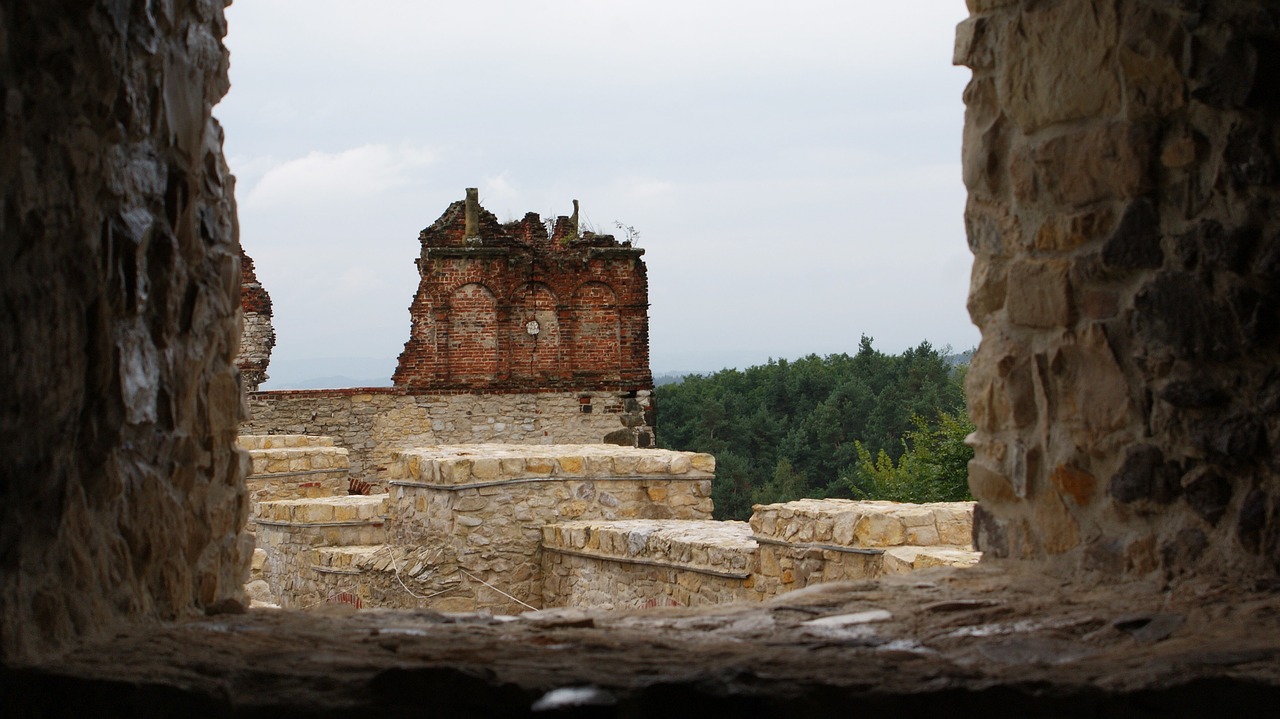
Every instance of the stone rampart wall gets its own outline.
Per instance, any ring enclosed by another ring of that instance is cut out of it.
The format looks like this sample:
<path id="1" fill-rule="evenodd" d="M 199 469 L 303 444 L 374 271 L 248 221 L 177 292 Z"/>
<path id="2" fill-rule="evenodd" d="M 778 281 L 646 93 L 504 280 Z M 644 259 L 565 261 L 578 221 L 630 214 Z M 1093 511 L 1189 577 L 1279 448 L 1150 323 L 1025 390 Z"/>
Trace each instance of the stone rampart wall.
<path id="1" fill-rule="evenodd" d="M 610 522 L 572 521 L 542 528 L 542 604 L 547 607 L 570 606 L 614 609 L 715 604 L 756 598 L 751 590 L 756 543 L 750 539 L 750 528 L 745 522 L 715 521 L 658 522 L 643 520 Z"/>
<path id="2" fill-rule="evenodd" d="M 500 394 L 411 394 L 399 388 L 350 389 L 258 392 L 248 395 L 251 418 L 242 425 L 241 433 L 252 435 L 286 434 L 331 436 L 338 446 L 348 449 L 352 475 L 371 482 L 382 482 L 397 451 L 420 446 L 476 443 L 555 444 L 607 443 L 649 447 L 653 441 L 651 398 L 649 391 L 630 393 L 599 392 Z"/>
<path id="3" fill-rule="evenodd" d="M 439 551 L 433 563 L 457 567 L 457 572 L 439 571 L 426 593 L 450 590 L 428 605 L 444 609 L 485 608 L 500 612 L 522 611 L 521 601 L 539 608 L 542 602 L 540 544 L 544 525 L 574 519 L 603 521 L 638 518 L 709 519 L 713 508 L 710 494 L 715 462 L 711 455 L 597 445 L 536 447 L 513 445 L 465 445 L 405 451 L 389 479 L 388 523 L 392 545 L 405 548 L 430 547 Z M 444 582 L 462 580 L 452 588 Z"/>
<path id="4" fill-rule="evenodd" d="M 698 605 L 764 599 L 818 582 L 864 579 L 936 565 L 965 566 L 978 560 L 969 546 L 973 503 L 907 504 L 814 499 L 756 507 L 751 523 L 710 521 L 714 459 L 711 455 L 599 445 L 538 446 L 506 444 L 440 446 L 400 451 L 387 477 L 388 494 L 309 496 L 281 483 L 330 471 L 346 457 L 326 438 L 275 435 L 241 438 L 253 457 L 255 473 L 281 494 L 255 505 L 251 525 L 257 529 L 256 579 L 249 588 L 255 599 L 293 608 L 337 601 L 366 606 L 509 613 L 554 606 L 613 608 Z"/>
<path id="5" fill-rule="evenodd" d="M 789 503 L 757 506 L 749 524 L 738 522 L 684 522 L 657 520 L 562 522 L 542 529 L 543 606 L 630 608 L 686 606 L 742 600 L 759 601 L 816 583 L 867 579 L 934 566 L 970 566 L 979 560 L 969 543 L 974 503 L 907 504 L 840 500 L 801 500 Z"/>

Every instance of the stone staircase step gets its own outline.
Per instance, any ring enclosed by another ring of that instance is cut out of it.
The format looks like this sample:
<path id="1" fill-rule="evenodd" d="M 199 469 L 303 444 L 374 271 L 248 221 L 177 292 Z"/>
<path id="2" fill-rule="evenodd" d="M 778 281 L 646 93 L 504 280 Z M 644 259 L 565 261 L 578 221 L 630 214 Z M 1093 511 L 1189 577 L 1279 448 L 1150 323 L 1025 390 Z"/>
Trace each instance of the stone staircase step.
<path id="1" fill-rule="evenodd" d="M 334 441 L 331 437 L 306 435 L 241 435 L 236 439 L 241 448 L 248 450 L 313 447 L 334 447 Z"/>
<path id="2" fill-rule="evenodd" d="M 280 534 L 288 537 L 274 537 L 273 541 L 315 547 L 374 545 L 385 543 L 387 539 L 384 523 L 387 494 L 365 496 L 352 495 L 272 501 L 259 503 L 255 524 L 260 538 L 265 534 Z"/>

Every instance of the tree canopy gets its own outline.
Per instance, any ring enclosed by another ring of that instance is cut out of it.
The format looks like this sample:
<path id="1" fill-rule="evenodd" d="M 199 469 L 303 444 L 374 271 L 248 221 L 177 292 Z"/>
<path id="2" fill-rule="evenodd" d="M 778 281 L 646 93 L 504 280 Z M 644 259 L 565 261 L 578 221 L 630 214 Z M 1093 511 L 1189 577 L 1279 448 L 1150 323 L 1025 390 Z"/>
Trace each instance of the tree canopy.
<path id="1" fill-rule="evenodd" d="M 752 504 L 786 501 L 803 497 L 849 497 L 894 499 L 900 501 L 945 501 L 968 498 L 967 462 L 973 453 L 962 441 L 971 430 L 961 385 L 963 371 L 926 342 L 899 355 L 887 355 L 873 348 L 872 339 L 862 336 L 857 354 L 811 355 L 794 361 L 780 360 L 742 370 L 725 370 L 709 375 L 693 375 L 656 389 L 659 443 L 665 448 L 708 452 L 717 456 L 717 475 L 713 488 L 717 519 L 744 519 L 750 515 Z"/>

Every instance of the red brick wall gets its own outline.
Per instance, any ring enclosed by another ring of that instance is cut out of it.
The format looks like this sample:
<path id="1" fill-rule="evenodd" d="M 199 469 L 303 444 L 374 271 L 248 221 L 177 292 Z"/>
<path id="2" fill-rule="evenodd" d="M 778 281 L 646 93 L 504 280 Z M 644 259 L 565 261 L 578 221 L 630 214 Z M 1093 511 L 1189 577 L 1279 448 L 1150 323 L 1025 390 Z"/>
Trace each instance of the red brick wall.
<path id="1" fill-rule="evenodd" d="M 639 250 L 606 235 L 576 234 L 571 218 L 559 218 L 552 237 L 536 213 L 502 226 L 492 214 L 480 208 L 475 237 L 466 237 L 465 202 L 454 202 L 436 222 L 421 233 L 420 284 L 410 309 L 411 331 L 393 378 L 395 385 L 412 391 L 441 390 L 517 391 L 536 390 L 639 390 L 653 387 L 649 366 L 647 272 Z M 536 319 L 538 334 L 529 334 L 527 324 Z"/>
<path id="2" fill-rule="evenodd" d="M 259 282 L 256 276 L 253 260 L 241 248 L 240 252 L 241 272 L 241 302 L 243 313 L 257 313 L 272 316 L 272 305 L 269 295 Z"/>
<path id="3" fill-rule="evenodd" d="M 254 391 L 268 378 L 267 371 L 272 350 L 275 344 L 275 334 L 271 323 L 272 315 L 272 304 L 269 295 L 257 279 L 253 261 L 241 248 L 240 253 L 241 283 L 240 300 L 242 309 L 240 343 L 235 363 L 241 374 L 241 381 L 246 390 Z"/>

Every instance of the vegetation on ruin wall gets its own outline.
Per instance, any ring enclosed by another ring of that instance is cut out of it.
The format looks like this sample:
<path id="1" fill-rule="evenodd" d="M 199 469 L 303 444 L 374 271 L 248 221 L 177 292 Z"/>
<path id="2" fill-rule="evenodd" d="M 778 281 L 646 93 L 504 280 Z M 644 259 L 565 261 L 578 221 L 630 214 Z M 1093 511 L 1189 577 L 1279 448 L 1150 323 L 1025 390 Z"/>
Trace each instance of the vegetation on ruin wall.
<path id="1" fill-rule="evenodd" d="M 747 519 L 753 504 L 787 501 L 804 497 L 838 497 L 920 502 L 968 500 L 967 463 L 974 453 L 962 441 L 973 429 L 966 410 L 962 387 L 964 366 L 956 367 L 926 342 L 897 356 L 874 350 L 871 339 L 863 336 L 857 353 L 774 361 L 744 370 L 725 370 L 709 375 L 692 375 L 677 383 L 657 388 L 658 438 L 664 448 L 714 453 L 717 459 L 717 475 L 713 489 L 717 519 Z"/>

